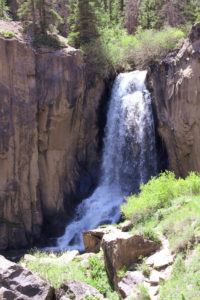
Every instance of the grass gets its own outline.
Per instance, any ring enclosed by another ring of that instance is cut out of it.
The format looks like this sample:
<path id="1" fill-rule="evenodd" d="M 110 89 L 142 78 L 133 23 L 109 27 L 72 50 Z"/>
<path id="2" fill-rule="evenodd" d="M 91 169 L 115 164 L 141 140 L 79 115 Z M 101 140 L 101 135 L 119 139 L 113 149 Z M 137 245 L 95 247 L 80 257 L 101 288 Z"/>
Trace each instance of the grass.
<path id="1" fill-rule="evenodd" d="M 36 251 L 33 255 L 33 257 L 29 257 L 27 260 L 23 259 L 20 262 L 20 264 L 25 264 L 28 269 L 37 274 L 56 288 L 59 288 L 61 284 L 65 281 L 72 280 L 77 280 L 88 284 L 94 287 L 103 295 L 108 299 L 115 300 L 120 299 L 117 293 L 113 289 L 110 284 L 108 280 L 104 264 L 102 261 L 102 255 L 101 251 L 98 255 L 94 255 L 83 265 L 80 259 L 76 259 L 73 261 L 66 263 L 65 260 L 59 259 L 62 254 L 52 254 Z"/>
<path id="2" fill-rule="evenodd" d="M 127 202 L 121 208 L 125 218 L 132 220 L 134 226 L 131 232 L 140 234 L 145 237 L 159 242 L 159 234 L 160 232 L 166 236 L 169 240 L 171 250 L 175 253 L 182 252 L 196 244 L 200 241 L 200 175 L 193 172 L 185 179 L 176 179 L 174 174 L 171 172 L 166 172 L 161 174 L 157 178 L 153 177 L 147 184 L 140 187 L 141 191 L 139 195 L 133 195 L 127 199 Z"/>
<path id="3" fill-rule="evenodd" d="M 171 300 L 175 299 L 180 300 L 184 300 L 188 299 L 199 300 L 200 298 L 200 246 L 198 246 L 194 254 L 190 258 L 190 262 L 186 263 L 181 255 L 178 256 L 173 266 L 173 271 L 170 279 L 162 284 L 160 294 L 160 300 Z"/>
<path id="4" fill-rule="evenodd" d="M 14 33 L 10 31 L 0 30 L 0 34 L 4 36 L 4 37 L 9 39 L 14 37 Z"/>

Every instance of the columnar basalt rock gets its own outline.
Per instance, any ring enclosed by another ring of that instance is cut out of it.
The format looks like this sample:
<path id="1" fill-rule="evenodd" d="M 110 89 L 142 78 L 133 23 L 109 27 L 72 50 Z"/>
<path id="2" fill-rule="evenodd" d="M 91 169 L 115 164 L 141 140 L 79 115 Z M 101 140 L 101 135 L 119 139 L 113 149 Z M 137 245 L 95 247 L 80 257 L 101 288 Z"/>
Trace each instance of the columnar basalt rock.
<path id="1" fill-rule="evenodd" d="M 169 160 L 169 168 L 175 172 L 177 176 L 186 176 L 189 171 L 200 171 L 200 161 L 199 157 L 200 147 L 200 117 L 200 23 L 196 23 L 192 28 L 188 38 L 185 42 L 180 50 L 170 54 L 161 62 L 152 67 L 150 76 L 152 84 L 153 91 L 155 112 L 158 120 L 158 131 L 166 146 Z"/>
<path id="2" fill-rule="evenodd" d="M 98 139 L 99 132 L 98 125 L 98 112 L 105 89 L 104 81 L 95 77 L 91 87 L 87 88 L 86 68 L 81 52 L 69 46 L 61 50 L 56 51 L 44 49 L 34 50 L 23 37 L 18 28 L 18 23 L 0 21 L 1 28 L 6 29 L 8 25 L 13 27 L 15 38 L 8 40 L 2 37 L 0 39 L 0 251 L 9 248 L 20 248 L 32 244 L 33 240 L 39 238 L 44 219 L 52 222 L 53 218 L 65 216 L 69 209 L 74 203 L 87 196 L 94 186 L 97 167 L 99 162 Z"/>

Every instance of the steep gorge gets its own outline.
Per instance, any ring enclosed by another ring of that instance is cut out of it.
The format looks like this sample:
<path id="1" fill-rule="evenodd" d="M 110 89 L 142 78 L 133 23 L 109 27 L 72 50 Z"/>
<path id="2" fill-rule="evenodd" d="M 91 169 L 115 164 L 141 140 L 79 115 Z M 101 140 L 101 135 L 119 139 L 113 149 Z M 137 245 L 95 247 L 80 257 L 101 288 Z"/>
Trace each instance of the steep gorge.
<path id="1" fill-rule="evenodd" d="M 45 224 L 48 230 L 57 230 L 59 224 L 69 216 L 75 203 L 90 195 L 96 183 L 100 161 L 99 136 L 103 126 L 99 125 L 100 110 L 105 103 L 107 86 L 104 81 L 98 78 L 94 78 L 93 84 L 89 86 L 86 74 L 87 67 L 84 62 L 81 52 L 68 46 L 62 50 L 52 51 L 45 49 L 36 50 L 31 48 L 27 40 L 24 40 L 15 23 L 9 22 L 16 37 L 11 40 L 0 37 L 0 188 L 0 250 L 11 248 L 20 248 L 32 245 L 41 235 L 41 230 Z M 200 144 L 199 140 L 200 124 L 199 120 L 200 110 L 200 23 L 197 23 L 192 29 L 188 38 L 182 47 L 170 54 L 160 62 L 152 65 L 149 72 L 149 87 L 152 92 L 157 131 L 160 137 L 158 144 L 161 149 L 162 142 L 165 146 L 169 161 L 169 168 L 175 172 L 177 176 L 186 176 L 190 170 L 200 171 L 200 162 L 199 158 Z"/>
<path id="2" fill-rule="evenodd" d="M 20 33 L 16 31 L 15 24 L 11 24 L 17 37 L 10 40 L 0 37 L 0 93 L 1 97 L 0 106 L 0 250 L 25 247 L 40 237 L 42 226 L 50 221 L 51 225 L 57 219 L 62 220 L 70 211 L 75 202 L 79 201 L 88 195 L 95 184 L 97 168 L 100 159 L 99 144 L 98 111 L 102 105 L 102 97 L 105 92 L 105 85 L 102 79 L 95 78 L 92 86 L 88 87 L 86 76 L 86 69 L 81 52 L 70 47 L 55 51 L 43 49 L 36 51 L 29 46 Z"/>

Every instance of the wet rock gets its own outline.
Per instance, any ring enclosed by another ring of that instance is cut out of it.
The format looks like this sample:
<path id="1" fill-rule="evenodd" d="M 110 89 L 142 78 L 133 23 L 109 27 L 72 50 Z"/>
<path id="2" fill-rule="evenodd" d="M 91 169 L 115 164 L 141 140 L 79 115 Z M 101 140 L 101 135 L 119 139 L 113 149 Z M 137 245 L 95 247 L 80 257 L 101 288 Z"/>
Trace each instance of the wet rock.
<path id="1" fill-rule="evenodd" d="M 118 273 L 124 266 L 128 268 L 132 265 L 137 262 L 139 257 L 149 255 L 153 252 L 160 248 L 160 244 L 146 239 L 138 235 L 131 235 L 127 233 L 121 232 L 114 232 L 116 233 L 105 234 L 102 240 L 102 246 L 104 253 L 104 257 L 106 270 L 110 280 L 114 285 L 116 289 L 119 281 Z"/>
<path id="2" fill-rule="evenodd" d="M 68 281 L 61 285 L 60 289 L 57 295 L 57 299 L 62 300 L 66 300 L 70 299 L 79 300 L 85 299 L 86 295 L 94 296 L 98 296 L 100 300 L 103 300 L 104 298 L 95 288 L 85 283 L 74 280 Z"/>
<path id="3" fill-rule="evenodd" d="M 54 288 L 52 287 L 46 282 L 35 275 L 30 271 L 14 263 L 9 261 L 2 256 L 0 256 L 0 299 L 5 300 L 19 299 L 28 300 L 54 300 L 55 294 Z"/>

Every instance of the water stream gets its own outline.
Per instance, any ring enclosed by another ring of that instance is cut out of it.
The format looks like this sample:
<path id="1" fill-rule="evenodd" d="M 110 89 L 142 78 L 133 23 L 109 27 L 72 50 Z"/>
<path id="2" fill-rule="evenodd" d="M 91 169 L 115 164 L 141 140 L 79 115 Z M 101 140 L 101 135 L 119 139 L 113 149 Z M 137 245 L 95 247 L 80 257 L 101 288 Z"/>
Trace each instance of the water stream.
<path id="1" fill-rule="evenodd" d="M 135 71 L 133 72 L 120 74 L 116 79 L 113 86 L 107 117 L 107 124 L 105 130 L 104 147 L 101 170 L 101 175 L 99 184 L 92 196 L 84 200 L 76 209 L 75 219 L 66 227 L 65 234 L 57 240 L 57 246 L 55 250 L 73 249 L 84 250 L 81 232 L 98 227 L 100 225 L 118 222 L 120 215 L 120 208 L 125 196 L 138 192 L 139 185 L 148 181 L 151 176 L 156 174 L 157 170 L 154 125 L 151 107 L 151 100 L 150 95 L 145 86 L 146 71 Z"/>

